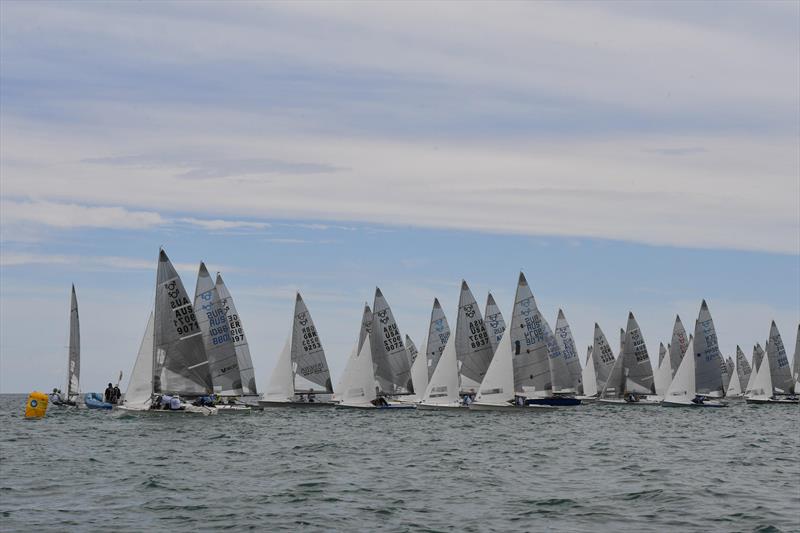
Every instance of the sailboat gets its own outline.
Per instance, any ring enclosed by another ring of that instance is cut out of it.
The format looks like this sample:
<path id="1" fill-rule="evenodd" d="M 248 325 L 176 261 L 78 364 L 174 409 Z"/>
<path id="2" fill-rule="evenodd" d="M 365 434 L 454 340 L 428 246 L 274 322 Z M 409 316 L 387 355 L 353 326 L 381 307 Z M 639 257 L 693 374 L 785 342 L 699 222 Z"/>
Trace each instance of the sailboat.
<path id="1" fill-rule="evenodd" d="M 749 404 L 796 404 L 800 403 L 800 399 L 795 396 L 790 396 L 782 394 L 773 382 L 773 373 L 769 359 L 771 353 L 776 355 L 781 351 L 777 346 L 773 347 L 771 346 L 774 342 L 771 330 L 770 338 L 767 342 L 766 356 L 759 366 L 757 370 L 752 370 L 755 376 L 745 395 L 746 402 Z"/>
<path id="2" fill-rule="evenodd" d="M 194 300 L 195 315 L 200 328 L 208 359 L 216 405 L 219 407 L 220 412 L 233 413 L 250 413 L 252 408 L 236 401 L 243 393 L 242 382 L 234 340 L 230 330 L 227 312 L 218 292 L 215 282 L 210 275 L 205 264 L 201 262 L 199 267 Z"/>
<path id="3" fill-rule="evenodd" d="M 685 355 L 682 359 L 679 368 L 666 391 L 661 405 L 665 407 L 725 407 L 726 403 L 707 399 L 703 396 L 698 394 L 696 387 L 697 368 L 695 363 L 704 357 L 703 353 L 695 350 L 691 338 Z"/>
<path id="4" fill-rule="evenodd" d="M 409 349 L 409 355 L 412 359 L 412 366 L 411 373 L 415 394 L 406 397 L 404 401 L 419 402 L 423 397 L 429 381 L 439 361 L 450 334 L 450 329 L 445 315 L 438 300 L 435 297 L 431 314 L 426 343 L 424 347 L 425 353 L 420 356 L 413 357 Z M 407 349 L 411 341 L 410 337 L 406 336 Z"/>
<path id="5" fill-rule="evenodd" d="M 623 350 L 615 362 L 600 398 L 600 403 L 624 405 L 656 405 L 660 402 L 660 398 L 654 397 L 654 381 L 652 369 L 646 345 L 637 322 L 632 312 L 630 312 L 628 319 Z"/>
<path id="6" fill-rule="evenodd" d="M 702 355 L 695 361 L 696 369 L 695 376 L 697 393 L 706 396 L 720 398 L 724 396 L 724 385 L 727 368 L 720 352 L 714 325 L 707 303 L 704 299 L 701 304 L 701 308 L 695 325 L 694 340 L 694 352 Z"/>
<path id="7" fill-rule="evenodd" d="M 296 296 L 291 330 L 271 376 L 264 398 L 258 404 L 263 407 L 314 407 L 333 406 L 331 402 L 317 400 L 317 395 L 332 395 L 333 391 L 330 375 L 323 347 L 310 313 L 299 292 Z"/>
<path id="8" fill-rule="evenodd" d="M 503 316 L 491 293 L 488 293 L 484 316 L 484 322 L 490 341 L 492 352 L 495 352 L 505 330 L 506 326 Z"/>
<path id="9" fill-rule="evenodd" d="M 676 315 L 671 340 L 668 346 L 668 351 L 672 376 L 674 376 L 688 347 L 689 337 L 678 314 Z"/>
<path id="10" fill-rule="evenodd" d="M 418 409 L 444 409 L 466 407 L 463 398 L 473 399 L 487 371 L 493 355 L 489 336 L 476 301 L 466 282 L 462 279 L 455 333 L 449 336 L 438 364 L 429 382 L 422 399 L 418 405 Z"/>
<path id="11" fill-rule="evenodd" d="M 201 330 L 190 299 L 178 275 L 163 248 L 159 254 L 154 309 L 150 316 L 125 396 L 124 403 L 118 408 L 131 412 L 217 414 L 217 408 L 208 406 L 195 406 L 187 403 L 179 398 L 198 398 L 211 394 L 213 386 Z"/>
<path id="12" fill-rule="evenodd" d="M 235 348 L 241 382 L 242 395 L 240 399 L 249 405 L 256 405 L 259 397 L 256 385 L 254 368 L 247 339 L 241 318 L 237 310 L 233 299 L 221 275 L 217 273 L 215 285 L 222 306 L 226 313 L 229 329 Z"/>
<path id="13" fill-rule="evenodd" d="M 749 365 L 747 368 L 747 374 L 741 370 L 742 360 L 746 365 L 747 361 L 744 359 L 744 355 L 739 346 L 737 344 L 737 357 L 731 370 L 729 383 L 727 388 L 725 397 L 729 399 L 742 398 L 744 394 L 744 388 L 747 382 L 742 379 L 742 375 L 749 378 Z"/>
<path id="14" fill-rule="evenodd" d="M 55 388 L 49 399 L 51 405 L 76 407 L 80 394 L 80 332 L 78 306 L 74 283 L 71 289 L 69 333 L 69 338 L 67 363 L 67 373 L 66 394 L 62 395 L 58 389 Z"/>
<path id="15" fill-rule="evenodd" d="M 774 394 L 780 396 L 794 396 L 797 392 L 794 387 L 794 381 L 785 349 L 782 339 L 777 327 L 776 323 L 772 321 L 766 349 L 766 361 L 768 362 Z"/>
<path id="16" fill-rule="evenodd" d="M 578 397 L 581 401 L 590 402 L 596 401 L 603 390 L 616 360 L 612 350 L 602 330 L 596 322 L 594 328 L 593 341 L 593 345 L 589 347 L 589 352 L 587 356 L 587 363 L 582 375 L 584 388 L 584 395 Z"/>
<path id="17" fill-rule="evenodd" d="M 373 363 L 375 367 L 375 376 L 379 386 L 379 396 L 386 397 L 394 397 L 400 395 L 409 395 L 414 393 L 414 387 L 411 376 L 411 361 L 408 353 L 405 348 L 403 338 L 389 304 L 380 289 L 376 287 L 373 305 L 373 316 L 371 332 L 371 354 Z"/>
<path id="18" fill-rule="evenodd" d="M 582 371 L 574 339 L 568 322 L 562 309 L 559 309 L 555 327 L 555 335 L 562 353 L 563 358 L 572 380 L 572 387 L 577 395 L 583 395 Z"/>

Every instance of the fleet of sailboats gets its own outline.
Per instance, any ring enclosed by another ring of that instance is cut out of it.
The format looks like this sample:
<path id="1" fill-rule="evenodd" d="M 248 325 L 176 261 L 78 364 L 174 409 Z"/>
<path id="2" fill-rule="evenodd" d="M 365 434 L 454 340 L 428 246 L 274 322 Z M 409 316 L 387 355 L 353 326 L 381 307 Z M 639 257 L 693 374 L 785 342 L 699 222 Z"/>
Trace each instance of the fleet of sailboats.
<path id="1" fill-rule="evenodd" d="M 508 327 L 492 294 L 488 294 L 484 315 L 465 280 L 461 284 L 455 330 L 451 331 L 439 299 L 434 299 L 426 336 L 419 352 L 411 337 L 402 334 L 388 301 L 377 287 L 372 307 L 364 305 L 359 333 L 340 379 L 334 390 L 323 344 L 305 300 L 296 292 L 291 327 L 263 394 L 259 394 L 249 347 L 242 323 L 231 296 L 220 275 L 213 279 L 204 263 L 200 264 L 194 298 L 190 299 L 179 276 L 164 250 L 159 251 L 154 301 L 120 410 L 128 412 L 215 414 L 219 412 L 250 412 L 253 407 L 337 407 L 363 409 L 479 410 L 541 412 L 593 402 L 620 405 L 659 405 L 667 407 L 725 407 L 727 400 L 744 398 L 748 404 L 797 404 L 800 387 L 800 329 L 798 325 L 793 361 L 789 361 L 778 327 L 773 320 L 764 350 L 756 343 L 751 364 L 737 345 L 735 357 L 723 358 L 707 301 L 702 301 L 692 335 L 688 335 L 679 316 L 675 318 L 669 344 L 660 343 L 657 364 L 652 364 L 641 329 L 632 311 L 622 332 L 617 358 L 599 325 L 595 323 L 592 343 L 582 366 L 570 326 L 561 308 L 552 329 L 540 310 L 525 276 L 520 272 Z M 80 332 L 76 292 L 73 284 L 71 295 L 67 385 L 61 403 L 75 405 L 80 394 Z"/>

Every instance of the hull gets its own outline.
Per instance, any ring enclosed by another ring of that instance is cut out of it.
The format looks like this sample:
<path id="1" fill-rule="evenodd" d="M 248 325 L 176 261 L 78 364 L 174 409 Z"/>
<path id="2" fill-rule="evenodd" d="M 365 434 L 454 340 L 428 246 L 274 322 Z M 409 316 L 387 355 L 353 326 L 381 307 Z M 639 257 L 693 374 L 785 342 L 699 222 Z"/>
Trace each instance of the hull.
<path id="1" fill-rule="evenodd" d="M 198 407 L 190 405 L 181 410 L 149 409 L 132 408 L 124 405 L 122 406 L 118 406 L 117 409 L 131 414 L 154 415 L 158 416 L 181 415 L 193 415 L 208 416 L 218 414 L 218 409 L 215 407 Z"/>
<path id="2" fill-rule="evenodd" d="M 249 406 L 243 405 L 231 405 L 224 404 L 220 405 L 216 405 L 217 412 L 221 414 L 223 413 L 228 414 L 250 414 L 254 410 L 259 408 L 253 408 Z"/>
<path id="3" fill-rule="evenodd" d="M 800 399 L 779 399 L 769 398 L 765 399 L 757 398 L 746 398 L 746 404 L 772 404 L 795 405 L 800 404 Z"/>
<path id="4" fill-rule="evenodd" d="M 599 399 L 595 396 L 577 396 L 576 399 L 580 400 L 581 404 L 585 404 L 596 403 Z"/>
<path id="5" fill-rule="evenodd" d="M 661 407 L 693 408 L 718 408 L 727 407 L 727 404 L 722 402 L 716 401 L 710 401 L 708 400 L 702 403 L 696 403 L 689 401 L 685 402 L 673 401 L 661 401 Z"/>
<path id="6" fill-rule="evenodd" d="M 113 409 L 114 405 L 110 403 L 103 401 L 102 396 L 97 393 L 87 393 L 84 397 L 84 403 L 87 408 L 92 409 L 109 410 Z"/>
<path id="7" fill-rule="evenodd" d="M 535 405 L 542 406 L 561 407 L 576 406 L 581 404 L 581 400 L 576 398 L 568 397 L 550 397 L 546 398 L 538 398 L 525 400 L 526 405 Z"/>
<path id="8" fill-rule="evenodd" d="M 506 403 L 501 404 L 473 402 L 469 406 L 469 410 L 480 411 L 497 411 L 521 413 L 535 413 L 548 412 L 555 408 L 551 406 L 541 405 L 533 405 L 517 406 Z"/>
<path id="9" fill-rule="evenodd" d="M 259 400 L 258 403 L 259 407 L 266 408 L 328 408 L 336 406 L 331 402 L 305 402 L 283 401 L 279 401 Z"/>
<path id="10" fill-rule="evenodd" d="M 465 409 L 468 407 L 461 404 L 429 404 L 421 403 L 416 405 L 417 410 L 440 411 L 452 411 L 461 409 Z"/>
<path id="11" fill-rule="evenodd" d="M 634 402 L 630 402 L 624 399 L 601 399 L 597 400 L 597 403 L 609 405 L 632 406 L 651 406 L 655 405 L 657 406 L 661 404 L 661 400 L 647 398 L 643 398 L 638 401 Z"/>
<path id="12" fill-rule="evenodd" d="M 377 406 L 370 404 L 346 404 L 340 403 L 335 405 L 336 408 L 343 409 L 361 409 L 384 410 L 405 410 L 416 409 L 416 405 L 412 404 L 391 404 L 387 405 Z"/>

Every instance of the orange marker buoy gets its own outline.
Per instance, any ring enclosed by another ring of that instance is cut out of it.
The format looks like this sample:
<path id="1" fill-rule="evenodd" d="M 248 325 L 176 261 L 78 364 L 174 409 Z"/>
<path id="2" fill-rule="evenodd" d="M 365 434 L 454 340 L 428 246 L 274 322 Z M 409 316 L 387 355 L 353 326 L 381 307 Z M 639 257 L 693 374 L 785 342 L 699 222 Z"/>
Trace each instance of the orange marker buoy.
<path id="1" fill-rule="evenodd" d="M 25 418 L 41 418 L 45 416 L 46 410 L 48 405 L 49 399 L 48 395 L 42 392 L 35 391 L 29 394 L 26 405 L 25 414 Z"/>

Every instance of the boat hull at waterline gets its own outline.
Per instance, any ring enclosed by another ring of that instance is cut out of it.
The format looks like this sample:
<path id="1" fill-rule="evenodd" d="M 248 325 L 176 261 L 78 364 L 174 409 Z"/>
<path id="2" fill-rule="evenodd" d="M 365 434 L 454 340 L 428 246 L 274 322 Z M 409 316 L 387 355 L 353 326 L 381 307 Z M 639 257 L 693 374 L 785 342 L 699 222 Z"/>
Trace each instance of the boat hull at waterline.
<path id="1" fill-rule="evenodd" d="M 338 409 L 356 409 L 389 410 L 414 410 L 417 408 L 417 404 L 405 403 L 395 403 L 391 402 L 391 403 L 376 406 L 371 403 L 339 403 L 334 405 Z"/>
<path id="2" fill-rule="evenodd" d="M 581 400 L 574 397 L 559 397 L 534 398 L 530 398 L 525 401 L 526 405 L 532 405 L 556 407 L 564 407 L 577 406 L 581 404 Z"/>
<path id="3" fill-rule="evenodd" d="M 621 398 L 602 398 L 597 400 L 597 403 L 607 405 L 630 406 L 660 406 L 662 401 L 661 398 L 655 397 L 644 397 L 633 401 Z"/>
<path id="4" fill-rule="evenodd" d="M 255 410 L 262 410 L 262 408 L 239 404 L 218 404 L 214 406 L 217 410 L 218 413 L 233 414 L 251 414 Z"/>
<path id="5" fill-rule="evenodd" d="M 682 401 L 672 400 L 665 400 L 661 402 L 661 407 L 694 408 L 717 408 L 728 407 L 727 403 L 714 400 L 705 399 L 705 400 L 699 402 L 695 402 L 691 400 Z"/>
<path id="6" fill-rule="evenodd" d="M 182 409 L 155 409 L 132 407 L 123 405 L 117 407 L 117 410 L 127 414 L 146 415 L 175 415 L 179 414 L 209 416 L 218 414 L 218 409 L 215 407 L 199 406 L 187 405 Z"/>
<path id="7" fill-rule="evenodd" d="M 469 405 L 469 409 L 473 411 L 495 411 L 524 413 L 540 413 L 552 411 L 555 407 L 544 405 L 538 405 L 534 404 L 526 405 L 514 405 L 510 403 L 490 403 L 474 402 Z"/>
<path id="8" fill-rule="evenodd" d="M 760 405 L 769 404 L 796 405 L 800 404 L 800 398 L 746 398 L 746 403 L 749 404 Z"/>
<path id="9" fill-rule="evenodd" d="M 335 406 L 336 404 L 332 402 L 305 402 L 286 400 L 259 400 L 258 405 L 262 408 L 330 408 Z"/>
<path id="10" fill-rule="evenodd" d="M 461 409 L 465 409 L 468 407 L 460 402 L 455 402 L 439 404 L 431 403 L 422 403 L 423 402 L 415 404 L 418 410 L 436 411 L 452 411 Z"/>
<path id="11" fill-rule="evenodd" d="M 588 404 L 595 403 L 599 400 L 597 396 L 576 396 L 576 399 L 580 400 L 581 404 Z"/>

